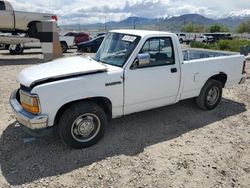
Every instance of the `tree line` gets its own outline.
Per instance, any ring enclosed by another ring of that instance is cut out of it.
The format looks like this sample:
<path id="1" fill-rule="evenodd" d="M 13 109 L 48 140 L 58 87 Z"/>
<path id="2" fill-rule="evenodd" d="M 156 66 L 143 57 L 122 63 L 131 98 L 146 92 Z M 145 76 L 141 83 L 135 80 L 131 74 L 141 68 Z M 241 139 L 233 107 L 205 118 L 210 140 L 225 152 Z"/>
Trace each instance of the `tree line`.
<path id="1" fill-rule="evenodd" d="M 230 30 L 229 31 L 228 27 L 218 24 L 210 25 L 212 26 L 208 27 L 201 25 L 195 25 L 191 23 L 187 23 L 189 24 L 184 25 L 181 30 L 183 32 L 188 32 L 192 33 L 193 32 L 204 33 L 211 32 L 209 33 L 222 32 L 229 32 Z M 250 33 L 250 20 L 243 22 L 237 27 L 235 31 L 238 33 Z"/>

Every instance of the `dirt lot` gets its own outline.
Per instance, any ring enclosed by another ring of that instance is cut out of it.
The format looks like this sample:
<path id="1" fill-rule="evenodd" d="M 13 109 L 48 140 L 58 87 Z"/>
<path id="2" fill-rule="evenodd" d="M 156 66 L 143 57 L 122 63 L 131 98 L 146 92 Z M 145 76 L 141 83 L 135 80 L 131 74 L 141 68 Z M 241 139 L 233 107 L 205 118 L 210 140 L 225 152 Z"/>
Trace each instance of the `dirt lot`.
<path id="1" fill-rule="evenodd" d="M 18 87 L 15 77 L 19 71 L 34 64 L 42 62 L 41 57 L 37 51 L 21 56 L 9 56 L 6 51 L 0 51 L 0 137 L 0 187 L 54 187 L 106 187 L 182 187 L 241 187 L 250 188 L 250 79 L 243 85 L 239 85 L 224 90 L 223 99 L 220 105 L 214 111 L 206 112 L 199 110 L 194 104 L 192 100 L 187 100 L 174 105 L 131 115 L 111 121 L 105 136 L 98 144 L 90 148 L 79 150 L 72 150 L 54 138 L 44 137 L 35 139 L 24 132 L 16 122 L 8 103 L 8 99 L 11 91 Z M 250 72 L 250 62 L 248 62 L 248 72 Z M 75 53 L 71 52 L 66 55 L 72 55 Z"/>

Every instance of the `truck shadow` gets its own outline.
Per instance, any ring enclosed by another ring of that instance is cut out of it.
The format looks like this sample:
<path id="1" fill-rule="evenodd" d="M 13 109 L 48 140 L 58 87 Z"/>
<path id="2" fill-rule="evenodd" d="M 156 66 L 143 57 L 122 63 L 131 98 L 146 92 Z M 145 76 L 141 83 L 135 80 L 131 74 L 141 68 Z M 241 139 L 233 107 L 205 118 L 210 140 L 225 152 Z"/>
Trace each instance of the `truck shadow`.
<path id="1" fill-rule="evenodd" d="M 244 104 L 229 100 L 223 99 L 220 105 L 215 110 L 207 112 L 202 111 L 195 107 L 192 100 L 186 100 L 174 105 L 130 115 L 119 119 L 111 120 L 110 124 L 103 139 L 97 144 L 89 148 L 78 150 L 70 149 L 55 138 L 48 138 L 46 137 L 38 138 L 34 141 L 29 143 L 24 143 L 23 139 L 29 137 L 21 128 L 15 126 L 16 123 L 10 124 L 3 133 L 0 139 L 0 163 L 2 174 L 10 185 L 19 185 L 33 181 L 42 178 L 64 174 L 110 157 L 120 155 L 134 156 L 144 151 L 146 147 L 162 142 L 166 142 L 192 130 L 198 129 L 231 116 L 234 116 L 247 110 Z"/>
<path id="2" fill-rule="evenodd" d="M 11 59 L 6 59 L 2 58 L 0 60 L 0 66 L 7 66 L 5 65 L 9 66 L 14 65 L 12 66 L 19 65 L 34 65 L 44 63 L 44 60 L 43 59 L 33 58 L 28 59 L 28 58 Z"/>

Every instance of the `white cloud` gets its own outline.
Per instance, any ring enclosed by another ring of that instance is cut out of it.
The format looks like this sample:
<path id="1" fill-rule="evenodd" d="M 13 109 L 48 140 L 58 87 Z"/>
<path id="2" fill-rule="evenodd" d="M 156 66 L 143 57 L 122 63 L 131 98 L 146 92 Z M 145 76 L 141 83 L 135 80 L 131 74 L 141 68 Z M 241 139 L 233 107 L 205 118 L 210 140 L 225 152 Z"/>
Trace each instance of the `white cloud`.
<path id="1" fill-rule="evenodd" d="M 183 0 L 119 0 L 121 1 L 113 0 L 104 1 L 102 0 L 44 0 L 40 1 L 30 0 L 9 0 L 13 5 L 16 10 L 38 12 L 48 12 L 57 14 L 59 17 L 59 24 L 87 24 L 99 22 L 104 22 L 106 16 L 107 21 L 119 21 L 130 16 L 151 17 L 160 17 L 173 16 L 191 13 L 198 13 L 210 17 L 219 17 L 227 14 L 233 11 L 238 11 L 250 7 L 250 3 L 245 0 L 219 0 L 189 0 L 188 2 Z"/>

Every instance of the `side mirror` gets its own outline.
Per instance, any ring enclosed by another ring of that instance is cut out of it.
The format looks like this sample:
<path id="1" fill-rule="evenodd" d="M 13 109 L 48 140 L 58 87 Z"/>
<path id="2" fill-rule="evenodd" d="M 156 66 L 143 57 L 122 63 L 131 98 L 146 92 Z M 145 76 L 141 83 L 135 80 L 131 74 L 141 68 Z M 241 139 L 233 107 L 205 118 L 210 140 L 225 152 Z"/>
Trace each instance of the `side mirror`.
<path id="1" fill-rule="evenodd" d="M 150 57 L 149 53 L 144 53 L 142 54 L 138 54 L 137 57 L 138 66 L 142 66 L 147 65 L 150 63 Z"/>

